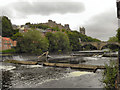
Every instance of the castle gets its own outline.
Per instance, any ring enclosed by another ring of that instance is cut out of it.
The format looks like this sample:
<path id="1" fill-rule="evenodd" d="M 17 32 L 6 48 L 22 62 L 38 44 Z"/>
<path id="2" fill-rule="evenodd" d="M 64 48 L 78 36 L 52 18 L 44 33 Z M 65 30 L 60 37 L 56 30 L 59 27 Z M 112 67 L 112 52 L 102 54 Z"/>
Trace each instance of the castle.
<path id="1" fill-rule="evenodd" d="M 69 24 L 65 24 L 64 26 L 60 24 L 58 24 L 54 21 L 50 20 L 48 20 L 48 23 L 42 23 L 40 24 L 46 25 L 50 27 L 58 27 L 61 31 L 63 29 L 71 31 L 69 30 L 71 30 L 69 26 Z"/>
<path id="2" fill-rule="evenodd" d="M 54 21 L 50 20 L 49 19 L 47 23 L 38 23 L 40 24 L 48 26 L 52 28 L 57 27 L 58 27 L 60 31 L 65 30 L 71 31 L 70 26 L 69 28 L 69 24 L 65 24 L 64 26 L 60 24 L 58 24 Z M 13 25 L 14 30 L 15 29 L 19 29 L 20 34 L 21 33 L 26 32 L 30 29 L 32 29 L 28 26 L 30 25 L 23 25 L 19 26 Z M 40 29 L 36 27 L 36 30 L 43 32 L 49 32 L 53 30 L 49 28 L 45 29 L 47 30 Z M 81 34 L 85 35 L 85 28 L 84 27 L 80 27 L 79 30 Z M 38 24 L 33 24 L 36 25 Z M 74 30 L 73 29 L 73 31 L 74 31 Z"/>
<path id="3" fill-rule="evenodd" d="M 85 35 L 85 28 L 84 27 L 80 27 L 80 29 L 79 29 L 81 34 Z"/>

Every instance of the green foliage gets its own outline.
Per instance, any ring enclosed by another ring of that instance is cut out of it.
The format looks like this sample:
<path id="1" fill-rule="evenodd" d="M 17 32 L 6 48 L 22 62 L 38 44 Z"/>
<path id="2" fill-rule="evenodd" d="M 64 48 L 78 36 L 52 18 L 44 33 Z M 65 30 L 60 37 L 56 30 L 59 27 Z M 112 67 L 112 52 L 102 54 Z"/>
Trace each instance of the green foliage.
<path id="1" fill-rule="evenodd" d="M 118 67 L 117 63 L 114 62 L 116 61 L 112 61 L 111 60 L 110 65 L 105 64 L 107 65 L 105 65 L 106 70 L 104 70 L 103 75 L 103 77 L 102 82 L 105 83 L 105 88 L 110 89 L 111 88 L 115 88 L 115 82 L 118 71 Z"/>
<path id="2" fill-rule="evenodd" d="M 98 49 L 94 46 L 90 44 L 86 44 L 88 45 L 83 46 L 83 50 L 95 50 Z"/>
<path id="3" fill-rule="evenodd" d="M 79 33 L 78 33 L 74 31 L 75 32 L 67 32 L 70 42 L 70 45 L 72 49 L 72 51 L 78 51 L 82 48 L 81 47 L 79 40 Z"/>
<path id="4" fill-rule="evenodd" d="M 29 26 L 32 28 L 37 28 L 44 29 L 44 30 L 51 27 L 48 26 L 43 24 L 30 24 Z"/>
<path id="5" fill-rule="evenodd" d="M 62 32 L 65 32 L 67 30 L 63 29 L 62 28 Z"/>
<path id="6" fill-rule="evenodd" d="M 60 31 L 59 27 L 57 26 L 55 27 L 50 28 L 54 31 Z"/>
<path id="7" fill-rule="evenodd" d="M 73 31 L 71 32 L 68 31 L 66 32 L 69 38 L 70 42 L 70 46 L 72 47 L 72 51 L 77 51 L 82 49 L 79 39 L 81 39 L 82 42 L 100 42 L 100 40 L 93 38 L 87 36 L 80 33 L 76 31 Z"/>
<path id="8" fill-rule="evenodd" d="M 101 49 L 109 48 L 107 49 L 110 49 L 112 51 L 118 51 L 118 47 L 120 47 L 118 45 L 110 44 L 106 45 Z"/>
<path id="9" fill-rule="evenodd" d="M 120 27 L 117 31 L 117 36 L 119 44 L 120 42 Z"/>
<path id="10" fill-rule="evenodd" d="M 22 37 L 22 34 L 18 32 L 11 37 L 12 40 L 16 40 L 21 37 Z"/>
<path id="11" fill-rule="evenodd" d="M 30 25 L 30 22 L 28 22 L 24 25 Z"/>
<path id="12" fill-rule="evenodd" d="M 118 38 L 115 36 L 111 37 L 110 37 L 108 41 L 109 42 L 118 42 Z"/>
<path id="13" fill-rule="evenodd" d="M 46 36 L 49 41 L 49 51 L 52 52 L 62 52 L 60 51 L 65 52 L 70 50 L 69 42 L 69 39 L 67 35 L 65 33 L 61 32 L 57 32 L 53 33 L 49 32 L 46 34 Z"/>
<path id="14" fill-rule="evenodd" d="M 12 49 L 4 50 L 3 49 L 2 53 L 15 53 L 16 51 L 13 47 Z"/>
<path id="15" fill-rule="evenodd" d="M 17 44 L 16 51 L 20 53 L 29 53 L 40 54 L 44 51 L 47 51 L 48 49 L 49 44 L 47 39 L 44 37 L 46 36 L 44 36 L 38 31 L 32 30 L 34 31 L 30 31 L 23 33 L 22 37 L 20 37 L 17 39 L 18 43 Z"/>
<path id="16" fill-rule="evenodd" d="M 3 16 L 2 19 L 2 36 L 5 37 L 10 37 L 14 34 L 17 32 L 14 30 L 13 30 L 11 22 L 8 18 L 9 17 Z"/>

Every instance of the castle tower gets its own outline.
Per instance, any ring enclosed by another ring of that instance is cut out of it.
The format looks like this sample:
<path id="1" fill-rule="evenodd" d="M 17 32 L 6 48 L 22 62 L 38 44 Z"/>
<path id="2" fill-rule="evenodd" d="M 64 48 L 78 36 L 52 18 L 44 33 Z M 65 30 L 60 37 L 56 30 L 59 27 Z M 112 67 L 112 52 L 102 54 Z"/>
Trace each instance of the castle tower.
<path id="1" fill-rule="evenodd" d="M 85 28 L 84 27 L 80 27 L 80 29 L 79 29 L 81 34 L 84 34 L 85 36 Z"/>
<path id="2" fill-rule="evenodd" d="M 66 30 L 70 30 L 69 25 L 70 24 L 65 24 L 64 26 Z"/>

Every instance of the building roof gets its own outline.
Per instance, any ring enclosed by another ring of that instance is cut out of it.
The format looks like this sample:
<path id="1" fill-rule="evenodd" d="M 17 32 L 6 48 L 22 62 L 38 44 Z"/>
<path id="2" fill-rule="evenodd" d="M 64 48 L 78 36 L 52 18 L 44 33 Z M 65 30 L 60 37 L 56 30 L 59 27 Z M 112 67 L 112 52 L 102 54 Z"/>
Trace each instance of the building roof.
<path id="1" fill-rule="evenodd" d="M 2 37 L 2 39 L 7 40 L 11 40 L 11 39 L 6 37 Z"/>

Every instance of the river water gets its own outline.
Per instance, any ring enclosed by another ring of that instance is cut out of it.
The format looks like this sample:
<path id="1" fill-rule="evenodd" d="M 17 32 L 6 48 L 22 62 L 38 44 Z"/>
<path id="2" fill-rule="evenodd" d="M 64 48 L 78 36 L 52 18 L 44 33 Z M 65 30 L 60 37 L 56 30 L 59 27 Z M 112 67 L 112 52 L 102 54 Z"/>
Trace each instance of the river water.
<path id="1" fill-rule="evenodd" d="M 95 73 L 88 71 L 81 71 L 77 69 L 63 68 L 50 67 L 46 67 L 41 65 L 17 65 L 8 63 L 4 63 L 1 61 L 0 64 L 1 75 L 0 76 L 0 80 L 3 84 L 2 83 L 3 88 L 103 88 L 104 86 L 105 85 L 101 82 L 102 78 L 102 74 L 103 70 L 97 70 L 97 72 Z M 109 64 L 110 60 L 116 61 L 117 59 L 117 57 L 84 57 L 78 56 L 77 58 L 73 58 L 73 60 L 75 60 L 79 61 L 82 63 L 82 64 L 95 65 L 102 65 Z M 30 60 L 37 60 L 37 58 L 36 56 L 32 56 L 26 55 L 28 56 L 19 55 L 15 55 L 17 56 L 8 57 L 4 57 L 2 60 L 9 59 L 19 60 L 23 61 Z M 54 55 L 54 57 L 59 57 L 66 56 L 67 58 L 67 55 Z M 83 62 L 82 62 L 81 61 L 85 61 Z"/>

